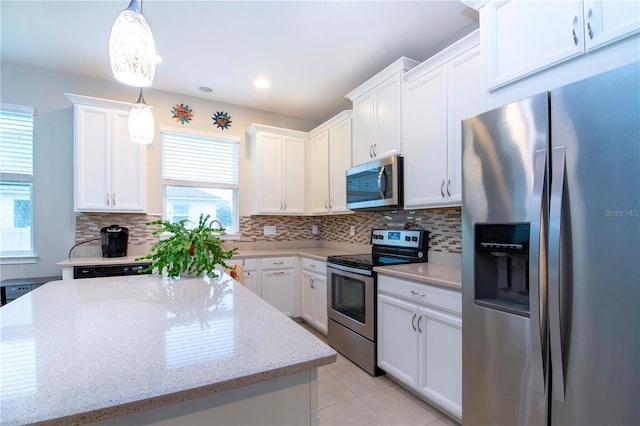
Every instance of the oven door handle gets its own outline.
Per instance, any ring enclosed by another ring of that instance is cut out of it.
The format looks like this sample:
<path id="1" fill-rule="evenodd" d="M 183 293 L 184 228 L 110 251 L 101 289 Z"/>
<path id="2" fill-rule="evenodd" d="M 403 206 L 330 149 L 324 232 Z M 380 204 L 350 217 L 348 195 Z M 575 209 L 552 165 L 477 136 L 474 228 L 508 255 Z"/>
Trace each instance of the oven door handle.
<path id="1" fill-rule="evenodd" d="M 337 264 L 329 263 L 327 265 L 328 268 L 334 268 L 332 269 L 348 272 L 359 275 L 372 276 L 372 271 L 370 270 L 363 269 L 346 266 Z"/>

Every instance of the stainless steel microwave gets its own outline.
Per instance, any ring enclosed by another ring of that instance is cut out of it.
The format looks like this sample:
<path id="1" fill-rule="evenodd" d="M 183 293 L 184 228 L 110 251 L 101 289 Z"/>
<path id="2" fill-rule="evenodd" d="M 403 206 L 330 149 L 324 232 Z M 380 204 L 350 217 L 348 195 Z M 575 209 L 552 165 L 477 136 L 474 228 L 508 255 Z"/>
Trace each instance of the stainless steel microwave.
<path id="1" fill-rule="evenodd" d="M 399 156 L 392 156 L 363 164 L 347 170 L 346 175 L 346 182 L 347 208 L 354 210 L 362 209 L 373 210 L 402 209 L 403 205 L 403 158 Z"/>

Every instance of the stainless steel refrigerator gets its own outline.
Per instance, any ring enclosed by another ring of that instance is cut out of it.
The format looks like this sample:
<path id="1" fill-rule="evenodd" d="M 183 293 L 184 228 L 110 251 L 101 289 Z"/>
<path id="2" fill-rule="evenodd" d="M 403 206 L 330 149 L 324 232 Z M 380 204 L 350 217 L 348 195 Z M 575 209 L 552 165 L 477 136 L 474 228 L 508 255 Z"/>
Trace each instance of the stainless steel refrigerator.
<path id="1" fill-rule="evenodd" d="M 637 63 L 520 101 L 463 121 L 463 196 L 462 219 L 463 257 L 463 381 L 462 420 L 465 425 L 640 425 L 640 67 Z"/>

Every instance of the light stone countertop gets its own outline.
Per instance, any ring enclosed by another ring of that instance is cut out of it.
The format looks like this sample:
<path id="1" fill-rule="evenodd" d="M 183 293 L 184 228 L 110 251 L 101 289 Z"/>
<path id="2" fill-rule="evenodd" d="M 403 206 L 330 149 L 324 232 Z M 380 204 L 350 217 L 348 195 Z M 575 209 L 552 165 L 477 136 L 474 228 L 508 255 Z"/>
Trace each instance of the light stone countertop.
<path id="1" fill-rule="evenodd" d="M 384 274 L 401 278 L 449 288 L 458 290 L 462 290 L 462 272 L 460 266 L 427 262 L 423 263 L 416 263 L 377 267 L 373 269 L 380 274 Z"/>
<path id="2" fill-rule="evenodd" d="M 336 352 L 226 274 L 218 281 L 193 278 L 164 282 L 160 276 L 138 276 L 52 281 L 0 308 L 0 343 L 3 361 L 2 379 L 0 383 L 0 420 L 3 425 L 43 422 L 47 424 L 67 424 L 88 422 L 200 397 L 307 370 L 336 361 Z"/>
<path id="3" fill-rule="evenodd" d="M 311 258 L 322 261 L 326 261 L 326 258 L 331 255 L 338 255 L 355 254 L 355 251 L 351 251 L 342 249 L 312 247 L 308 248 L 295 248 L 273 249 L 241 249 L 234 254 L 233 259 L 282 256 L 302 256 Z M 70 259 L 66 259 L 57 263 L 57 266 L 62 267 L 101 265 L 147 262 L 149 260 L 135 261 L 139 256 L 127 256 L 116 258 L 90 257 L 77 257 Z M 367 251 L 360 251 L 364 253 Z"/>

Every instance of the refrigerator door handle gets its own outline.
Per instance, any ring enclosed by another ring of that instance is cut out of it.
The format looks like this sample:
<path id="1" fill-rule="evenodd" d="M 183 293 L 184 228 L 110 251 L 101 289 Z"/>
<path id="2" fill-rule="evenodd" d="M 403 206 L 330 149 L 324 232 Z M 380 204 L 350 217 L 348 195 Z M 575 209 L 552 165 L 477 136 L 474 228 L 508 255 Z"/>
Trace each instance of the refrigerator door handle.
<path id="1" fill-rule="evenodd" d="M 542 252 L 545 247 L 545 236 L 548 217 L 546 213 L 547 209 L 547 150 L 539 150 L 535 152 L 534 163 L 534 176 L 531 214 L 530 235 L 529 280 L 530 316 L 533 380 L 535 392 L 545 395 L 545 361 L 543 337 L 543 316 L 541 308 L 541 290 L 546 282 L 546 277 L 539 274 L 546 269 L 542 267 L 541 262 L 545 257 Z"/>
<path id="2" fill-rule="evenodd" d="M 552 166 L 553 178 L 551 189 L 550 211 L 548 275 L 549 295 L 550 348 L 551 353 L 553 389 L 553 396 L 556 401 L 565 403 L 565 395 L 564 370 L 561 328 L 561 312 L 560 297 L 561 281 L 560 260 L 561 238 L 562 207 L 565 173 L 565 146 L 560 146 L 553 149 L 553 162 Z"/>

